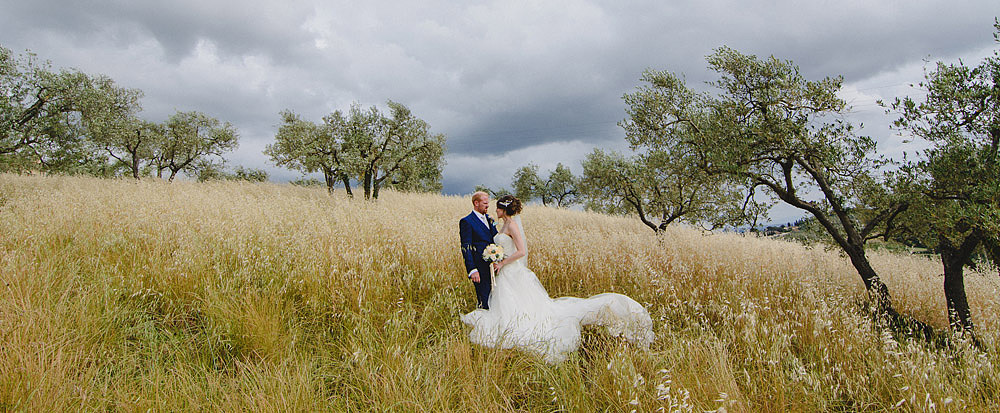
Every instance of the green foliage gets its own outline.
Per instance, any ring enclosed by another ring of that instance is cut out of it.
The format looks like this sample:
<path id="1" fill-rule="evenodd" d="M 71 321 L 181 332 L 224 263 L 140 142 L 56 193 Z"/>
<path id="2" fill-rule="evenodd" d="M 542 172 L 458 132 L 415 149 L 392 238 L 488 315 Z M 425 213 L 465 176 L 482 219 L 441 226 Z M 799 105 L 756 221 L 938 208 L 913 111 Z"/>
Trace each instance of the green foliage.
<path id="1" fill-rule="evenodd" d="M 160 175 L 163 170 L 171 170 L 170 180 L 180 171 L 196 172 L 195 162 L 235 148 L 237 137 L 234 127 L 196 112 L 178 113 L 163 125 L 139 119 L 141 91 L 122 87 L 106 76 L 90 76 L 76 70 L 53 71 L 50 62 L 42 62 L 32 53 L 17 58 L 9 49 L 0 47 L 0 154 L 0 171 L 84 174 L 108 177 L 128 174 L 135 178 L 149 174 L 152 167 Z"/>
<path id="2" fill-rule="evenodd" d="M 643 170 L 640 166 L 631 163 L 621 154 L 614 152 L 609 153 L 596 148 L 582 163 L 583 168 L 582 191 L 586 200 L 584 204 L 585 209 L 608 214 L 627 214 L 633 211 L 633 206 L 626 197 L 632 193 L 632 175 Z M 645 210 L 640 211 L 634 210 L 638 214 L 644 214 Z"/>
<path id="3" fill-rule="evenodd" d="M 974 67 L 938 62 L 932 71 L 925 73 L 925 80 L 919 86 L 927 92 L 922 99 L 898 98 L 890 105 L 901 116 L 893 123 L 896 127 L 930 143 L 931 147 L 923 152 L 921 159 L 911 161 L 898 172 L 893 180 L 895 195 L 905 199 L 910 208 L 896 222 L 896 237 L 911 243 L 928 246 L 941 255 L 945 276 L 945 292 L 952 324 L 958 330 L 972 330 L 972 320 L 964 292 L 963 266 L 973 265 L 977 250 L 995 264 L 1000 263 L 1000 142 L 1000 53 L 996 52 Z M 1000 35 L 999 21 L 996 36 Z"/>
<path id="4" fill-rule="evenodd" d="M 642 75 L 643 84 L 635 92 L 624 95 L 628 117 L 620 123 L 633 150 L 640 152 L 632 157 L 595 150 L 584 163 L 583 189 L 586 194 L 588 208 L 609 213 L 634 213 L 649 228 L 659 232 L 677 220 L 711 227 L 736 226 L 747 221 L 753 224 L 766 210 L 765 206 L 757 203 L 753 197 L 743 197 L 739 179 L 705 170 L 704 156 L 692 147 L 699 136 L 714 136 L 714 129 L 709 129 L 709 98 L 696 93 L 686 87 L 682 79 L 670 73 L 649 70 Z"/>
<path id="5" fill-rule="evenodd" d="M 506 188 L 492 189 L 484 185 L 480 184 L 475 187 L 473 191 L 480 192 L 484 192 L 490 195 L 491 198 L 496 199 L 506 195 L 514 195 Z"/>
<path id="6" fill-rule="evenodd" d="M 154 155 L 158 176 L 161 176 L 163 170 L 170 170 L 168 181 L 173 181 L 177 174 L 182 171 L 195 172 L 195 168 L 198 163 L 209 160 L 213 157 L 220 157 L 224 153 L 235 149 L 238 145 L 238 134 L 235 128 L 228 122 L 222 122 L 201 112 L 192 111 L 188 112 L 178 112 L 171 116 L 165 124 L 163 139 L 158 141 L 154 149 Z"/>
<path id="7" fill-rule="evenodd" d="M 338 110 L 325 117 L 323 126 L 304 120 L 290 110 L 282 112 L 283 123 L 278 132 L 275 143 L 268 145 L 265 151 L 275 164 L 308 173 L 320 171 L 324 174 L 328 190 L 332 191 L 336 181 L 341 181 L 350 195 L 350 178 L 355 177 L 364 190 L 366 199 L 378 198 L 379 189 L 386 186 L 403 191 L 439 192 L 441 188 L 445 136 L 429 134 L 429 124 L 417 118 L 403 105 L 389 101 L 390 115 L 385 115 L 376 106 L 365 110 L 355 103 L 346 115 Z"/>
<path id="8" fill-rule="evenodd" d="M 1000 232 L 1000 100 L 1000 58 L 995 50 L 993 55 L 972 68 L 961 62 L 954 64 L 937 63 L 932 71 L 925 74 L 926 80 L 918 85 L 927 92 L 923 99 L 897 98 L 890 106 L 901 116 L 893 123 L 896 127 L 930 143 L 931 147 L 923 152 L 921 159 L 909 162 L 897 177 L 896 190 L 910 196 L 911 211 L 900 220 L 900 229 L 905 236 L 912 237 L 927 245 L 937 245 L 939 249 L 948 245 L 957 246 L 973 237 L 987 244 L 997 243 Z"/>
<path id="9" fill-rule="evenodd" d="M 670 73 L 650 70 L 645 72 L 642 79 L 645 83 L 634 92 L 624 96 L 628 118 L 621 122 L 632 149 L 644 151 L 621 167 L 630 172 L 620 178 L 616 194 L 629 196 L 631 208 L 659 215 L 659 229 L 678 219 L 715 228 L 744 224 L 755 225 L 758 219 L 766 216 L 768 202 L 758 202 L 752 186 L 746 195 L 741 188 L 746 181 L 743 177 L 713 172 L 697 140 L 718 140 L 719 126 L 713 124 L 710 96 L 698 94 L 686 87 L 682 78 Z M 644 220 L 647 226 L 652 226 L 650 220 Z"/>
<path id="10" fill-rule="evenodd" d="M 579 194 L 578 189 L 580 179 L 572 174 L 569 168 L 560 163 L 558 163 L 555 169 L 551 173 L 541 189 L 541 197 L 544 205 L 554 204 L 558 207 L 566 207 L 578 203 Z"/>
<path id="11" fill-rule="evenodd" d="M 512 184 L 513 191 L 515 196 L 524 202 L 528 202 L 536 197 L 544 185 L 538 174 L 538 165 L 530 164 L 521 167 L 514 173 Z"/>
<path id="12" fill-rule="evenodd" d="M 94 79 L 94 87 L 85 94 L 82 112 L 82 119 L 87 135 L 94 144 L 129 170 L 133 178 L 139 179 L 143 163 L 152 159 L 154 144 L 163 138 L 162 126 L 138 119 L 137 115 L 141 110 L 140 100 L 143 93 L 137 89 L 128 89 L 117 86 L 112 79 L 102 76 Z"/>
<path id="13" fill-rule="evenodd" d="M 321 181 L 315 178 L 309 178 L 304 177 L 290 181 L 290 184 L 293 185 L 305 187 L 318 187 L 325 186 L 324 182 Z"/>
<path id="14" fill-rule="evenodd" d="M 275 138 L 275 142 L 268 145 L 264 151 L 276 165 L 285 167 L 305 173 L 322 172 L 328 191 L 332 192 L 336 181 L 342 181 L 346 191 L 351 195 L 351 190 L 349 178 L 350 166 L 348 159 L 351 154 L 344 150 L 343 144 L 347 138 L 348 129 L 344 115 L 339 110 L 324 118 L 324 123 L 320 125 L 302 119 L 291 110 L 281 112 L 282 123 Z"/>
<path id="15" fill-rule="evenodd" d="M 745 203 L 738 181 L 721 174 L 710 173 L 703 168 L 703 157 L 689 146 L 689 141 L 696 135 L 705 133 L 706 116 L 694 106 L 707 104 L 707 100 L 685 87 L 681 78 L 666 72 L 646 71 L 642 78 L 645 83 L 634 92 L 624 96 L 628 118 L 620 122 L 633 149 L 642 151 L 629 159 L 617 153 L 606 154 L 598 149 L 590 154 L 584 164 L 584 178 L 589 208 L 610 213 L 635 213 L 644 224 L 655 231 L 660 231 L 677 220 L 704 225 L 713 228 L 744 223 L 749 215 L 755 218 L 765 210 L 754 203 Z M 742 208 L 745 204 L 751 214 L 744 214 Z"/>
<path id="16" fill-rule="evenodd" d="M 390 176 L 388 182 L 388 186 L 401 191 L 430 192 L 441 192 L 443 187 L 441 182 L 444 163 L 445 139 L 443 135 L 416 137 L 415 140 L 426 140 L 426 144 L 410 144 L 417 146 L 423 145 L 420 149 L 414 150 L 412 155 L 404 159 Z M 417 132 L 418 135 L 422 133 L 426 135 L 426 132 Z"/>
<path id="17" fill-rule="evenodd" d="M 95 110 L 93 98 L 103 92 L 95 84 L 107 80 L 102 77 L 96 80 L 81 72 L 74 70 L 53 71 L 49 62 L 42 62 L 32 53 L 17 58 L 10 50 L 0 46 L 0 124 L 0 171 L 41 171 L 53 173 L 91 173 L 99 175 L 111 174 L 113 170 L 104 156 L 97 154 L 94 145 L 83 138 L 85 131 L 81 121 L 83 112 Z"/>
<path id="18" fill-rule="evenodd" d="M 570 169 L 559 162 L 555 169 L 549 172 L 548 178 L 544 180 L 538 175 L 538 165 L 531 164 L 521 167 L 515 172 L 512 182 L 515 196 L 525 202 L 535 199 L 541 199 L 544 205 L 553 205 L 557 207 L 567 207 L 579 203 L 580 197 L 580 178 L 573 175 Z"/>
<path id="19" fill-rule="evenodd" d="M 712 84 L 720 90 L 719 95 L 695 94 L 674 76 L 655 73 L 651 82 L 667 90 L 659 94 L 665 117 L 656 133 L 628 135 L 632 146 L 656 151 L 660 146 L 690 151 L 702 169 L 741 181 L 753 191 L 762 188 L 777 199 L 811 213 L 840 245 L 860 247 L 885 219 L 884 213 L 874 214 L 870 222 L 862 223 L 860 211 L 871 210 L 864 195 L 880 182 L 880 172 L 887 162 L 875 153 L 875 142 L 871 137 L 853 135 L 853 126 L 838 117 L 846 111 L 846 104 L 836 94 L 843 82 L 840 77 L 811 81 L 804 79 L 795 64 L 773 58 L 761 59 L 723 47 L 708 57 L 709 67 L 721 76 Z M 898 205 L 884 205 L 893 211 Z"/>
<path id="20" fill-rule="evenodd" d="M 671 157 L 667 150 L 651 152 L 629 158 L 617 153 L 607 153 L 596 148 L 583 163 L 584 172 L 582 183 L 588 209 L 611 214 L 635 214 L 643 224 L 655 231 L 662 231 L 675 221 L 680 221 L 717 228 L 742 222 L 743 216 L 740 206 L 741 194 L 738 188 L 727 186 L 715 176 L 707 174 L 692 163 Z"/>
<path id="21" fill-rule="evenodd" d="M 428 123 L 416 117 L 405 105 L 388 101 L 389 114 L 384 114 L 375 106 L 363 111 L 359 105 L 353 105 L 347 122 L 348 130 L 345 146 L 352 155 L 349 159 L 352 164 L 351 170 L 365 191 L 365 199 L 377 199 L 380 189 L 385 186 L 406 190 L 439 191 L 445 141 L 444 134 L 430 134 Z"/>
<path id="22" fill-rule="evenodd" d="M 645 133 L 630 133 L 626 135 L 633 148 L 653 153 L 668 151 L 666 155 L 688 159 L 709 174 L 721 176 L 748 189 L 747 205 L 759 209 L 756 195 L 768 196 L 810 213 L 849 257 L 874 299 L 877 308 L 901 326 L 910 324 L 893 309 L 887 287 L 882 283 L 866 257 L 865 246 L 867 240 L 881 236 L 886 224 L 906 206 L 899 202 L 873 201 L 871 194 L 886 193 L 880 186 L 886 160 L 875 153 L 875 141 L 869 137 L 855 135 L 851 124 L 842 119 L 848 105 L 836 95 L 842 84 L 841 76 L 807 81 L 792 62 L 743 54 L 727 47 L 721 47 L 708 57 L 709 68 L 719 75 L 710 85 L 717 87 L 718 93 L 699 93 L 687 87 L 681 78 L 665 72 L 649 72 L 645 78 L 653 87 L 638 92 L 634 98 L 643 104 L 631 112 L 633 123 Z M 921 330 L 928 326 L 916 323 Z"/>
<path id="23" fill-rule="evenodd" d="M 269 174 L 265 170 L 257 168 L 248 168 L 241 166 L 237 166 L 234 171 L 233 176 L 233 180 L 238 180 L 252 182 L 267 182 L 269 178 Z"/>
<path id="24" fill-rule="evenodd" d="M 196 161 L 190 169 L 191 173 L 195 176 L 198 182 L 204 182 L 218 180 L 225 180 L 230 178 L 232 175 L 226 172 L 224 162 L 207 159 Z"/>
<path id="25" fill-rule="evenodd" d="M 269 177 L 267 172 L 263 169 L 251 168 L 247 168 L 240 165 L 236 166 L 231 173 L 226 170 L 224 162 L 214 162 L 210 160 L 203 160 L 196 163 L 196 167 L 193 167 L 197 181 L 202 182 L 217 180 L 246 181 L 249 182 L 267 182 Z"/>

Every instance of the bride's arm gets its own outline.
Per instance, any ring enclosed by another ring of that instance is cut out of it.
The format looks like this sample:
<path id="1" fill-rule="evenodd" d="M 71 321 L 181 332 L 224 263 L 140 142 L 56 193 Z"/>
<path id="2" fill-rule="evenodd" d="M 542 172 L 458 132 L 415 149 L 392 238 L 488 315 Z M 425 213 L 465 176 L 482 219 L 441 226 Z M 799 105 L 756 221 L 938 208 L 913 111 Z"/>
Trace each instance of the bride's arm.
<path id="1" fill-rule="evenodd" d="M 511 225 L 509 233 L 515 244 L 517 251 L 513 254 L 507 257 L 500 262 L 497 269 L 501 268 L 505 265 L 527 256 L 528 251 L 519 225 Z"/>

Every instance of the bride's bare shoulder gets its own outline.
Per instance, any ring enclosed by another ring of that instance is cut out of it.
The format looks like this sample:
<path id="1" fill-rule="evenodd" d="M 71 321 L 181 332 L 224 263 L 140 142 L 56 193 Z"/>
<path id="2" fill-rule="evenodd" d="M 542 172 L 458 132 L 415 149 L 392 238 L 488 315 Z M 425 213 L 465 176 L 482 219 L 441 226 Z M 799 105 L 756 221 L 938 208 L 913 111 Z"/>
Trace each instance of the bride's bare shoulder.
<path id="1" fill-rule="evenodd" d="M 513 237 L 515 233 L 519 235 L 521 232 L 519 226 L 516 222 L 516 221 L 505 225 L 504 230 L 505 228 L 505 233 L 512 236 Z"/>

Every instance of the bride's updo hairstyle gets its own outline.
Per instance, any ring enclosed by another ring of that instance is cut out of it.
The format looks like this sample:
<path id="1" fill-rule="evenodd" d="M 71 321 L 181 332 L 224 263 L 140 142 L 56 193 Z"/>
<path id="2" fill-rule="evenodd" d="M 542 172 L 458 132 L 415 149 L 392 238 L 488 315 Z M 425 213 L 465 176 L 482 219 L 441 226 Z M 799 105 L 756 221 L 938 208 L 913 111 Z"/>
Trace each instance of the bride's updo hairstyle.
<path id="1" fill-rule="evenodd" d="M 520 200 L 512 195 L 504 195 L 497 200 L 497 207 L 505 211 L 506 215 L 510 216 L 514 216 L 518 214 L 522 211 L 522 205 Z"/>

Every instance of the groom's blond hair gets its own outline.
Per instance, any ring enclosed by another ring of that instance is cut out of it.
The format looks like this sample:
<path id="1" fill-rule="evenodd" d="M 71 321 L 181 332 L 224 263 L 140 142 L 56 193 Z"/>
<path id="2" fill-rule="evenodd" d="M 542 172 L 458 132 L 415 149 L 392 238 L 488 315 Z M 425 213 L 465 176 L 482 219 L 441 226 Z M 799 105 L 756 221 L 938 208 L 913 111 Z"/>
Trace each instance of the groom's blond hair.
<path id="1" fill-rule="evenodd" d="M 475 202 L 479 199 L 485 197 L 485 198 L 489 198 L 489 194 L 483 191 L 477 191 L 472 194 L 472 202 Z"/>

